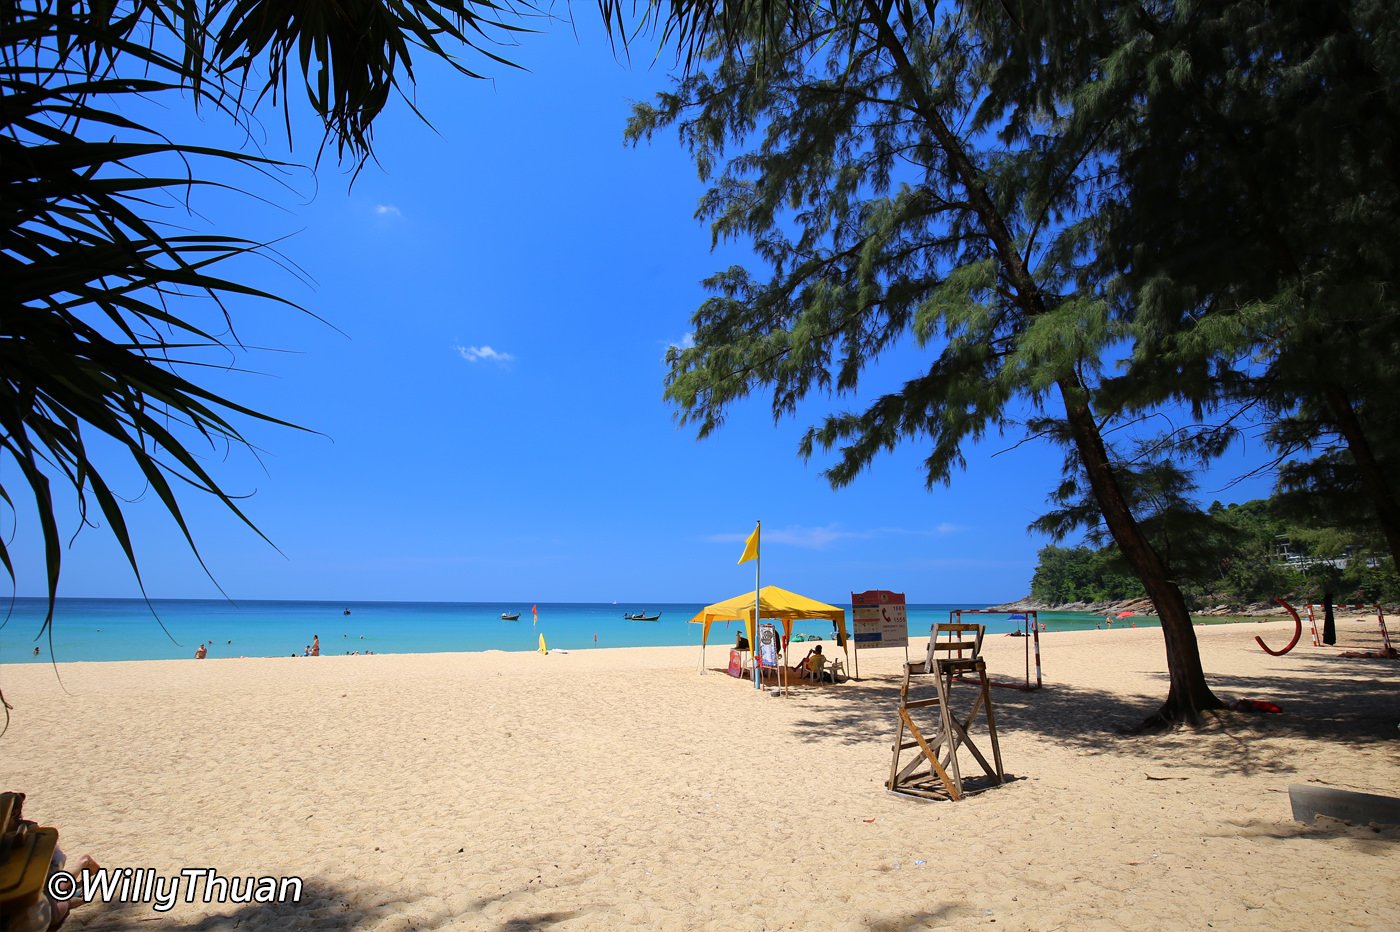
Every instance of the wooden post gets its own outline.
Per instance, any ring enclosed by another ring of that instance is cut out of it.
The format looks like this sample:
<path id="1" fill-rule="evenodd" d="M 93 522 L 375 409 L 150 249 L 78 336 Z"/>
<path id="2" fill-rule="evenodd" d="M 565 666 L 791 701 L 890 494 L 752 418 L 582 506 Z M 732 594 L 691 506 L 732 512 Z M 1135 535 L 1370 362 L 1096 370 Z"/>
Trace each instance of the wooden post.
<path id="1" fill-rule="evenodd" d="M 1036 688 L 1042 688 L 1042 668 L 1039 635 L 1040 631 L 1038 620 L 1038 611 L 1033 610 L 1026 613 L 1031 626 L 1034 645 L 1036 676 Z"/>

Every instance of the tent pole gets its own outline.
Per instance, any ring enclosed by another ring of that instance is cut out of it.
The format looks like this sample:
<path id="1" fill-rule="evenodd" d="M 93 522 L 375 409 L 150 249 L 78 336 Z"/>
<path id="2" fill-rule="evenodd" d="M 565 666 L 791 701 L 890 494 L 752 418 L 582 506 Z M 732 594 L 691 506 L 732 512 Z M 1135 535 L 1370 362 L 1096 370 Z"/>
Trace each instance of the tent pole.
<path id="1" fill-rule="evenodd" d="M 784 625 L 785 635 L 781 646 L 783 647 L 782 654 L 781 677 L 785 697 L 789 697 L 790 673 L 789 667 L 791 635 L 793 623 L 789 618 Z"/>
<path id="2" fill-rule="evenodd" d="M 840 645 L 844 651 L 846 666 L 848 673 L 848 679 L 852 678 L 851 665 L 852 661 L 851 654 L 851 631 L 846 629 L 844 639 L 845 643 Z M 841 624 L 841 628 L 845 628 L 844 612 Z M 840 634 L 841 629 L 838 629 L 838 637 Z M 833 684 L 835 681 L 835 677 L 833 673 Z M 852 615 L 852 624 L 855 621 Z"/>
<path id="3" fill-rule="evenodd" d="M 1030 628 L 1031 624 L 1030 620 L 1031 616 L 1029 612 L 1026 612 L 1023 627 L 1025 639 L 1024 643 L 1025 651 L 1026 683 L 1026 688 L 1030 689 L 1030 641 L 1031 635 Z"/>
<path id="4" fill-rule="evenodd" d="M 755 639 L 750 647 L 755 651 L 754 676 L 754 685 L 756 690 L 761 690 L 761 657 L 757 654 L 758 644 L 756 639 L 761 621 L 760 608 L 761 535 L 761 521 L 756 521 L 755 535 L 758 534 L 755 559 L 755 593 L 753 635 Z"/>
<path id="5" fill-rule="evenodd" d="M 855 682 L 861 683 L 861 644 L 855 645 Z M 846 640 L 849 641 L 855 636 L 855 606 L 851 606 L 851 630 L 846 632 Z"/>

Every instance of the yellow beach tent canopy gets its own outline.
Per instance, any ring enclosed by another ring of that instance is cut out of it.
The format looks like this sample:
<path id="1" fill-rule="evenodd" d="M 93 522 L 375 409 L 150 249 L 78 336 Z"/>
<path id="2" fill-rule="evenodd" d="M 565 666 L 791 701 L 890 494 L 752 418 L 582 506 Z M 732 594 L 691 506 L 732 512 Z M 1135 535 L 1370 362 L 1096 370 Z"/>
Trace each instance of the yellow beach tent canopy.
<path id="1" fill-rule="evenodd" d="M 790 639 L 794 622 L 799 620 L 824 619 L 833 622 L 838 633 L 838 641 L 849 653 L 845 613 L 843 609 L 795 593 L 770 584 L 759 589 L 759 618 L 782 622 L 785 639 Z M 711 624 L 718 621 L 744 621 L 749 642 L 756 645 L 755 594 L 751 591 L 705 607 L 691 619 L 691 623 L 703 624 L 702 643 L 702 660 Z"/>

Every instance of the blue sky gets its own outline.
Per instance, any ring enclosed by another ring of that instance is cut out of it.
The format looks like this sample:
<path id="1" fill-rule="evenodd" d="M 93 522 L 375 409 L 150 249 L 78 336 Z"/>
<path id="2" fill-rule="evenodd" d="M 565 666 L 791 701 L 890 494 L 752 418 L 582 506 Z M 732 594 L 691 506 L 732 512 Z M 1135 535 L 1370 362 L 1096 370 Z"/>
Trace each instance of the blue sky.
<path id="1" fill-rule="evenodd" d="M 692 218 L 701 187 L 688 156 L 670 135 L 633 150 L 621 141 L 630 103 L 666 86 L 666 61 L 615 60 L 591 19 L 526 38 L 512 56 L 531 70 L 493 67 L 494 82 L 472 81 L 421 63 L 416 105 L 434 122 L 426 128 L 401 104 L 375 129 L 378 164 L 369 164 L 353 183 L 329 158 L 314 178 L 305 170 L 286 174 L 286 188 L 239 179 L 275 203 L 197 194 L 200 216 L 221 232 L 271 238 L 302 275 L 250 260 L 239 273 L 323 318 L 253 302 L 233 305 L 239 335 L 254 351 L 239 362 L 257 374 L 211 371 L 206 383 L 242 402 L 307 427 L 314 433 L 254 425 L 248 432 L 262 453 L 210 451 L 211 467 L 277 548 L 273 549 L 216 505 L 191 493 L 184 498 L 205 562 L 234 599 L 698 602 L 732 595 L 753 584 L 752 568 L 736 566 L 743 539 L 759 518 L 764 524 L 763 581 L 843 601 L 853 589 L 892 588 L 917 601 L 988 603 L 1028 592 L 1036 552 L 1047 541 L 1025 531 L 1059 477 L 1061 451 L 996 437 L 968 451 L 969 468 L 948 488 L 925 490 L 919 445 L 910 444 L 883 458 L 849 488 L 834 492 L 820 475 L 822 457 L 805 464 L 795 453 L 803 429 L 823 412 L 869 399 L 918 371 L 919 352 L 901 346 L 879 362 L 855 402 L 817 399 L 775 426 L 763 397 L 736 406 L 718 434 L 699 443 L 662 400 L 665 348 L 688 334 L 702 278 L 746 256 L 737 246 L 711 251 L 708 230 Z M 128 511 L 148 592 L 154 598 L 218 597 L 173 525 L 126 466 L 111 467 L 115 484 L 135 500 Z M 129 569 L 104 529 L 86 529 L 66 553 L 61 595 L 103 597 L 139 594 Z M 241 137 L 214 115 L 200 123 L 172 104 L 148 117 L 177 137 L 241 145 Z M 37 524 L 20 509 L 13 539 L 21 595 L 42 594 Z M 1203 482 L 1205 499 L 1244 500 L 1268 493 L 1263 479 L 1227 491 Z M 311 123 L 294 121 L 298 160 L 310 161 L 320 136 Z M 279 154 L 282 115 L 263 113 L 268 154 Z"/>

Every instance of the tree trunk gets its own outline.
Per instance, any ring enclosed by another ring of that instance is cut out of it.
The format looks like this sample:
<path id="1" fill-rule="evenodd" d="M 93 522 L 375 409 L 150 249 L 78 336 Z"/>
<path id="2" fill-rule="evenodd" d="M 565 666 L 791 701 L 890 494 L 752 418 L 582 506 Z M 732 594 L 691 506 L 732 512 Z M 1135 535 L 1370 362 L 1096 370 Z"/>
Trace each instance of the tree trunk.
<path id="1" fill-rule="evenodd" d="M 1073 440 L 1106 523 L 1119 549 L 1145 587 L 1158 612 L 1165 641 L 1170 688 L 1168 696 L 1161 708 L 1141 724 L 1139 730 L 1155 730 L 1183 722 L 1200 723 L 1202 711 L 1224 707 L 1206 682 L 1198 646 L 1184 597 L 1157 551 L 1146 538 L 1126 503 L 1083 387 L 1067 378 L 1058 382 Z"/>

